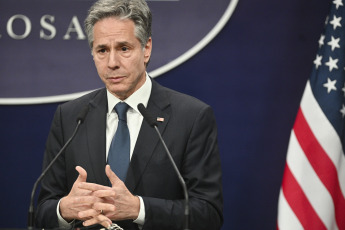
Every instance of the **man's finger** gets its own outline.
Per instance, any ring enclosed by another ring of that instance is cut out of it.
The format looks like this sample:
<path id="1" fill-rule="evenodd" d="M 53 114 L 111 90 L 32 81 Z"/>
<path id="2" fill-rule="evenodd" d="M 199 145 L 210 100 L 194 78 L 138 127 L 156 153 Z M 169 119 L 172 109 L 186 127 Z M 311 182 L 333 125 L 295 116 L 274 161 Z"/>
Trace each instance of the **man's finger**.
<path id="1" fill-rule="evenodd" d="M 111 169 L 109 165 L 106 165 L 106 169 L 105 170 L 106 174 L 110 181 L 112 185 L 115 185 L 121 181 L 122 182 L 117 176 Z"/>
<path id="2" fill-rule="evenodd" d="M 84 189 L 79 189 L 78 187 L 78 190 L 73 194 L 76 196 L 91 196 L 93 192 L 93 191 L 88 190 Z"/>
<path id="3" fill-rule="evenodd" d="M 100 185 L 98 184 L 85 182 L 81 182 L 80 184 L 79 182 L 78 188 L 81 189 L 92 191 L 105 190 L 111 190 L 111 188 L 107 186 Z"/>
<path id="4" fill-rule="evenodd" d="M 82 167 L 78 166 L 76 168 L 77 172 L 78 170 L 79 175 L 76 181 L 77 182 L 86 182 L 87 176 L 87 172 Z"/>
<path id="5" fill-rule="evenodd" d="M 112 222 L 109 218 L 101 214 L 96 216 L 91 219 L 84 221 L 83 224 L 84 226 L 88 226 L 96 224 L 100 224 L 105 227 L 108 228 L 112 223 Z"/>
<path id="6" fill-rule="evenodd" d="M 100 214 L 100 211 L 93 209 L 89 209 L 85 210 L 78 212 L 78 217 L 81 219 L 91 219 L 91 218 Z"/>
<path id="7" fill-rule="evenodd" d="M 97 202 L 101 202 L 102 201 L 101 198 L 98 198 L 94 196 L 77 196 L 79 197 L 74 197 L 70 199 L 70 204 L 76 207 L 80 206 L 91 205 L 92 205 Z"/>
<path id="8" fill-rule="evenodd" d="M 116 193 L 115 191 L 111 190 L 98 190 L 96 191 L 95 191 L 91 194 L 93 195 L 100 198 L 115 197 Z"/>
<path id="9" fill-rule="evenodd" d="M 116 209 L 115 205 L 111 204 L 104 203 L 98 202 L 99 203 L 95 203 L 92 208 L 95 210 L 100 210 L 100 211 L 102 210 L 104 212 L 114 212 Z"/>

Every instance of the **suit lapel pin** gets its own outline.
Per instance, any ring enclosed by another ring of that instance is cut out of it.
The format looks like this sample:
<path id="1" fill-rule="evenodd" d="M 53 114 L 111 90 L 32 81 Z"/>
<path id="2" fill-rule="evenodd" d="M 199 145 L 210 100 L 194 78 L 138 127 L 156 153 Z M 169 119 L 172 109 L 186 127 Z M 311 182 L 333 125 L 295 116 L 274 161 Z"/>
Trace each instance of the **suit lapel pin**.
<path id="1" fill-rule="evenodd" d="M 164 118 L 160 117 L 157 117 L 157 122 L 164 122 Z"/>

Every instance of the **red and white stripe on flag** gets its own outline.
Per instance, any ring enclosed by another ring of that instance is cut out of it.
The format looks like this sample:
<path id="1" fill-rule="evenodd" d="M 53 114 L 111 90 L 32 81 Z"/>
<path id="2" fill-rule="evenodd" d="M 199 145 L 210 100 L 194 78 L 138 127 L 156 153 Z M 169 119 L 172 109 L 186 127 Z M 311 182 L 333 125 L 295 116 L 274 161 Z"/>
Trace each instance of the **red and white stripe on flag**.
<path id="1" fill-rule="evenodd" d="M 332 0 L 331 4 L 330 13 L 325 23 L 325 32 L 320 37 L 318 50 L 310 78 L 307 83 L 291 134 L 289 144 L 285 169 L 279 199 L 277 228 L 281 230 L 297 230 L 301 229 L 310 230 L 345 230 L 345 157 L 344 153 L 345 139 L 345 33 L 345 7 L 342 0 Z"/>
<path id="2" fill-rule="evenodd" d="M 313 94 L 309 81 L 308 81 L 290 138 L 285 169 L 279 199 L 277 229 L 282 230 L 300 230 L 298 229 L 315 230 L 327 229 L 332 230 L 345 230 L 345 159 L 341 141 L 337 133 L 323 112 Z"/>

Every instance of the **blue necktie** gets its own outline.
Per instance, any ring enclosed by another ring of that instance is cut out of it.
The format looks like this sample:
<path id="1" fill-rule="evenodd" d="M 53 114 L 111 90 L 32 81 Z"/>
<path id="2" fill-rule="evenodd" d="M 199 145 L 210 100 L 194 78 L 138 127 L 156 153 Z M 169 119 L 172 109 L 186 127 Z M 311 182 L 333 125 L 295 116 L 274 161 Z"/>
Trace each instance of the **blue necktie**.
<path id="1" fill-rule="evenodd" d="M 126 178 L 127 170 L 129 165 L 130 159 L 130 139 L 129 132 L 127 124 L 127 118 L 126 114 L 129 107 L 126 103 L 119 102 L 115 107 L 115 110 L 118 115 L 119 120 L 117 129 L 115 134 L 112 140 L 108 155 L 108 163 L 111 167 L 111 168 L 120 179 L 124 182 Z"/>

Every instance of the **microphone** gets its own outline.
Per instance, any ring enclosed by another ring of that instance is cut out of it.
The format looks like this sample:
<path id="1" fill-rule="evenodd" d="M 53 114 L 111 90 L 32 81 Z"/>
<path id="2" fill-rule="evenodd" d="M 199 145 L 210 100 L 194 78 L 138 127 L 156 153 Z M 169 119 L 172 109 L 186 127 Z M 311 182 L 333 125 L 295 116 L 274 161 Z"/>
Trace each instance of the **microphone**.
<path id="1" fill-rule="evenodd" d="M 189 230 L 189 199 L 186 185 L 184 180 L 172 157 L 170 152 L 166 145 L 166 144 L 160 133 L 158 129 L 157 124 L 153 116 L 146 110 L 145 106 L 141 103 L 137 105 L 137 108 L 144 118 L 144 119 L 149 125 L 155 129 L 158 135 L 160 140 L 163 145 L 171 163 L 178 177 L 183 189 L 185 199 L 184 214 L 184 230 Z"/>
<path id="2" fill-rule="evenodd" d="M 79 113 L 76 119 L 77 123 L 76 127 L 72 135 L 61 149 L 49 164 L 41 174 L 35 182 L 33 187 L 30 200 L 30 204 L 28 214 L 28 229 L 34 229 L 34 222 L 35 218 L 34 209 L 34 197 L 36 189 L 38 184 L 44 177 L 47 172 L 55 162 L 58 158 L 64 151 L 71 142 L 75 136 L 79 128 L 79 127 L 84 121 L 88 113 L 89 109 L 89 105 L 86 105 Z"/>

